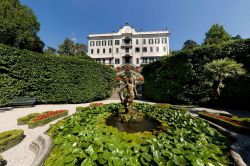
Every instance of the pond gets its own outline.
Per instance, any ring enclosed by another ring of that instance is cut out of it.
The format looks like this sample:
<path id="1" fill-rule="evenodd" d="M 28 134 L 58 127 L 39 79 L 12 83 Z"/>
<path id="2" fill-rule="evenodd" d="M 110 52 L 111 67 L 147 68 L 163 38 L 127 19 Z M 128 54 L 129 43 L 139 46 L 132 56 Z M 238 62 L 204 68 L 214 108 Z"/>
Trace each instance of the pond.
<path id="1" fill-rule="evenodd" d="M 118 116 L 113 115 L 106 119 L 106 125 L 115 127 L 116 128 L 121 132 L 133 133 L 142 132 L 146 131 L 151 132 L 158 130 L 159 130 L 160 126 L 161 126 L 160 122 L 157 121 L 153 119 L 149 119 L 149 118 L 145 116 L 143 120 L 141 122 L 135 123 L 123 123 L 118 120 Z"/>

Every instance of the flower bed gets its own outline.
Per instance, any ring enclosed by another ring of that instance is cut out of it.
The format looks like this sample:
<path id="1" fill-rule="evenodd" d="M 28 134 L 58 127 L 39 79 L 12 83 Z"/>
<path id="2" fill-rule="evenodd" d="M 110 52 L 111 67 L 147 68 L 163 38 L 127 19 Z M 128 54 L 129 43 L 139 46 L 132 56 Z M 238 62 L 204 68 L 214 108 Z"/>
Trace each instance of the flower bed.
<path id="1" fill-rule="evenodd" d="M 198 115 L 202 118 L 206 119 L 217 124 L 221 125 L 221 126 L 232 130 L 236 132 L 244 133 L 249 134 L 250 132 L 250 127 L 248 127 L 246 123 L 248 121 L 240 120 L 239 118 L 232 116 L 217 114 L 210 113 L 204 112 L 200 112 Z"/>
<path id="2" fill-rule="evenodd" d="M 30 114 L 29 114 L 25 116 L 21 117 L 17 119 L 17 124 L 20 125 L 24 125 L 28 123 L 28 121 L 29 121 L 34 118 L 42 114 L 40 113 L 32 113 Z"/>
<path id="3" fill-rule="evenodd" d="M 150 118 L 160 121 L 162 125 L 168 127 L 160 131 L 156 134 L 149 132 L 128 133 L 124 132 L 120 132 L 115 128 L 111 126 L 106 126 L 105 120 L 122 107 L 121 104 L 109 104 L 97 107 L 85 109 L 76 113 L 69 118 L 60 121 L 56 124 L 52 126 L 47 134 L 53 138 L 53 149 L 48 158 L 44 164 L 45 166 L 62 165 L 74 165 L 78 166 L 83 165 L 229 165 L 232 163 L 228 151 L 230 145 L 228 139 L 205 122 L 199 118 L 193 117 L 189 114 L 179 110 L 170 108 L 161 108 L 150 104 L 133 104 L 134 109 L 145 114 Z"/>
<path id="4" fill-rule="evenodd" d="M 22 130 L 12 130 L 8 131 L 0 133 L 0 152 L 2 152 L 14 146 L 20 142 L 21 142 L 21 141 L 24 137 L 24 131 Z"/>
<path id="5" fill-rule="evenodd" d="M 56 111 L 50 111 L 43 113 L 40 115 L 32 119 L 28 122 L 28 127 L 31 128 L 35 128 L 35 127 L 44 125 L 54 120 L 62 117 L 68 115 L 68 110 L 58 110 Z"/>

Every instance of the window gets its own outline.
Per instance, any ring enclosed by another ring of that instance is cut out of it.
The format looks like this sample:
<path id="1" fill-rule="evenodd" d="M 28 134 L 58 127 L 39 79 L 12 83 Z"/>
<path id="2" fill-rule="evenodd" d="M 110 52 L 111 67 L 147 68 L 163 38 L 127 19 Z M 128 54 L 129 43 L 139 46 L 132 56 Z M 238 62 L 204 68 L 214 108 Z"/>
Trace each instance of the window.
<path id="1" fill-rule="evenodd" d="M 149 44 L 154 44 L 154 40 L 153 39 L 149 39 Z"/>
<path id="2" fill-rule="evenodd" d="M 97 41 L 96 44 L 96 46 L 100 46 L 101 42 L 102 41 Z"/>
<path id="3" fill-rule="evenodd" d="M 109 53 L 112 53 L 112 49 L 110 47 L 109 49 Z"/>
<path id="4" fill-rule="evenodd" d="M 97 54 L 101 53 L 100 52 L 100 49 L 97 49 Z"/>
<path id="5" fill-rule="evenodd" d="M 136 64 L 139 64 L 139 58 L 136 58 Z"/>
<path id="6" fill-rule="evenodd" d="M 167 39 L 166 38 L 162 38 L 162 44 L 166 44 L 167 43 Z"/>
<path id="7" fill-rule="evenodd" d="M 103 59 L 103 64 L 105 64 L 105 59 Z"/>
<path id="8" fill-rule="evenodd" d="M 106 46 L 106 41 L 102 41 L 102 46 Z"/>
<path id="9" fill-rule="evenodd" d="M 147 47 L 143 47 L 143 52 L 147 52 Z"/>
<path id="10" fill-rule="evenodd" d="M 112 40 L 109 40 L 108 43 L 109 46 L 112 46 Z"/>
<path id="11" fill-rule="evenodd" d="M 155 44 L 159 44 L 160 43 L 160 39 L 158 38 L 155 39 Z"/>
<path id="12" fill-rule="evenodd" d="M 90 46 L 95 46 L 95 42 L 93 41 L 91 41 L 90 44 Z"/>
<path id="13" fill-rule="evenodd" d="M 143 44 L 146 44 L 146 39 L 143 39 Z"/>
<path id="14" fill-rule="evenodd" d="M 112 64 L 112 59 L 109 59 L 109 64 Z"/>
<path id="15" fill-rule="evenodd" d="M 154 62 L 154 58 L 149 58 L 149 63 L 150 63 Z"/>
<path id="16" fill-rule="evenodd" d="M 116 53 L 119 53 L 119 48 L 116 48 Z"/>
<path id="17" fill-rule="evenodd" d="M 115 59 L 115 64 L 120 64 L 120 59 Z"/>
<path id="18" fill-rule="evenodd" d="M 163 47 L 163 52 L 166 52 L 166 47 Z"/>
<path id="19" fill-rule="evenodd" d="M 103 54 L 105 54 L 105 49 L 103 49 Z"/>
<path id="20" fill-rule="evenodd" d="M 94 54 L 94 49 L 91 49 L 91 54 Z"/>
<path id="21" fill-rule="evenodd" d="M 127 48 L 125 49 L 126 53 L 129 53 L 129 48 Z"/>
<path id="22" fill-rule="evenodd" d="M 150 52 L 153 52 L 153 47 L 150 47 Z"/>
<path id="23" fill-rule="evenodd" d="M 120 45 L 120 40 L 115 40 L 115 45 Z"/>
<path id="24" fill-rule="evenodd" d="M 159 47 L 156 47 L 156 51 L 159 52 Z"/>
<path id="25" fill-rule="evenodd" d="M 138 47 L 136 47 L 135 50 L 135 52 L 140 52 L 140 48 Z"/>
<path id="26" fill-rule="evenodd" d="M 136 39 L 136 45 L 139 45 L 139 39 Z"/>
<path id="27" fill-rule="evenodd" d="M 100 59 L 96 59 L 96 62 L 99 63 L 100 63 Z"/>
<path id="28" fill-rule="evenodd" d="M 143 63 L 146 64 L 147 64 L 147 58 L 143 58 Z"/>

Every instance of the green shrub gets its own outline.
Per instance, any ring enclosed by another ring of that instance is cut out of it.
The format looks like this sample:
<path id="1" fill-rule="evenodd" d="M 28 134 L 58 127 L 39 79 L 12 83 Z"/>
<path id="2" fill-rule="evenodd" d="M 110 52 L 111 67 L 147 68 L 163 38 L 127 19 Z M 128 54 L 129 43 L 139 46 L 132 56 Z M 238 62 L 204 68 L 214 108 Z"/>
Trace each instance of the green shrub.
<path id="1" fill-rule="evenodd" d="M 49 115 L 47 114 L 50 112 L 46 112 L 28 121 L 28 128 L 31 129 L 36 127 L 39 126 L 45 125 L 50 122 L 60 118 L 64 116 L 67 116 L 68 114 L 68 110 L 64 110 L 63 112 L 57 114 L 51 115 Z M 45 119 L 43 116 L 46 116 Z M 53 112 L 52 110 L 51 112 Z M 48 115 L 47 117 L 46 115 Z"/>
<path id="2" fill-rule="evenodd" d="M 191 50 L 179 51 L 173 56 L 164 56 L 161 60 L 145 66 L 142 71 L 142 76 L 143 74 L 145 82 L 144 89 L 144 96 L 149 99 L 159 102 L 167 102 L 177 104 L 220 104 L 226 106 L 234 106 L 238 108 L 241 107 L 249 108 L 250 88 L 250 79 L 249 75 L 250 69 L 250 38 L 245 40 L 239 40 L 221 45 L 215 45 L 199 47 Z M 211 87 L 206 80 L 207 75 L 204 72 L 204 65 L 216 59 L 222 59 L 226 57 L 232 59 L 240 63 L 244 64 L 244 69 L 246 69 L 248 74 L 244 76 L 239 76 L 238 78 L 234 79 L 229 78 L 224 81 L 225 85 L 221 92 L 221 98 L 215 102 L 214 96 L 213 98 Z"/>
<path id="3" fill-rule="evenodd" d="M 22 130 L 12 130 L 8 131 L 0 133 L 0 152 L 2 152 L 14 146 L 20 142 L 21 142 L 21 141 L 24 137 L 24 131 Z"/>
<path id="4" fill-rule="evenodd" d="M 89 109 L 89 107 L 85 107 L 79 106 L 77 107 L 76 108 L 76 112 L 81 111 L 85 111 L 83 110 Z"/>
<path id="5" fill-rule="evenodd" d="M 14 48 L 3 45 L 0 45 L 0 106 L 7 105 L 14 97 L 23 96 L 36 97 L 38 103 L 78 103 L 94 101 L 106 98 L 111 95 L 114 83 L 115 73 L 114 69 L 104 65 L 100 64 L 88 59 L 88 57 L 72 57 L 40 54 L 28 51 L 21 51 Z"/>
<path id="6" fill-rule="evenodd" d="M 17 119 L 17 124 L 19 125 L 23 125 L 27 124 L 29 120 L 34 119 L 32 118 L 36 117 L 42 113 L 32 113 L 30 114 L 29 114 L 26 116 L 21 117 Z"/>

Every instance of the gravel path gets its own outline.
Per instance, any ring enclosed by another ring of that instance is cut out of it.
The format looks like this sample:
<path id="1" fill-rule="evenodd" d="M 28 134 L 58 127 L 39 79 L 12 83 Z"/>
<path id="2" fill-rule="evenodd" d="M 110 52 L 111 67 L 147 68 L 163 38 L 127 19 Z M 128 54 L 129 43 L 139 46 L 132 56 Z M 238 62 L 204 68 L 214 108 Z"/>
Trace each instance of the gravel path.
<path id="1" fill-rule="evenodd" d="M 41 134 L 45 132 L 49 129 L 50 124 L 52 124 L 56 123 L 59 119 L 52 122 L 44 126 L 35 128 L 36 129 L 28 129 L 28 125 L 17 125 L 17 121 L 16 121 L 19 117 L 24 116 L 30 113 L 40 112 L 44 112 L 50 110 L 57 110 L 64 109 L 69 110 L 69 115 L 71 115 L 75 113 L 77 105 L 78 106 L 87 106 L 90 104 L 88 103 L 84 104 L 67 104 L 45 105 L 37 105 L 33 107 L 25 108 L 16 108 L 9 111 L 4 112 L 0 112 L 0 132 L 3 132 L 8 130 L 19 129 L 23 129 L 25 134 L 25 138 L 22 141 L 22 142 L 10 149 L 2 153 L 2 155 L 7 162 L 7 166 L 30 166 L 33 161 L 35 157 L 35 154 L 29 150 L 29 146 L 32 141 L 37 138 L 39 134 Z M 220 112 L 227 113 L 226 111 L 216 110 L 204 108 L 194 108 L 190 109 L 190 111 L 193 115 L 202 110 L 206 110 L 210 112 Z M 109 100 L 99 101 L 106 104 L 110 103 L 114 103 L 121 102 L 118 100 L 113 100 L 117 98 L 118 97 L 116 96 L 112 98 L 107 99 Z M 146 103 L 153 103 L 151 102 L 144 102 Z M 138 102 L 142 102 L 144 101 L 136 101 Z"/>
<path id="2" fill-rule="evenodd" d="M 16 108 L 9 111 L 4 112 L 0 112 L 0 132 L 4 132 L 4 131 L 16 129 L 20 129 L 24 130 L 25 137 L 22 141 L 22 142 L 15 146 L 2 153 L 2 155 L 7 162 L 7 166 L 30 166 L 33 161 L 35 157 L 35 154 L 31 151 L 29 150 L 29 146 L 31 142 L 35 139 L 41 134 L 45 132 L 49 129 L 50 124 L 52 124 L 56 123 L 59 119 L 52 122 L 44 126 L 35 128 L 33 129 L 28 129 L 28 125 L 17 125 L 17 121 L 16 121 L 19 117 L 24 116 L 30 113 L 34 113 L 37 112 L 39 113 L 44 112 L 50 110 L 58 110 L 62 109 L 69 110 L 69 115 L 70 115 L 74 114 L 77 106 L 87 106 L 90 104 L 88 103 L 84 104 L 71 104 L 49 105 L 37 105 L 33 107 L 23 108 Z M 117 100 L 108 100 L 104 101 L 100 101 L 106 104 L 109 103 L 116 102 L 120 102 Z"/>

